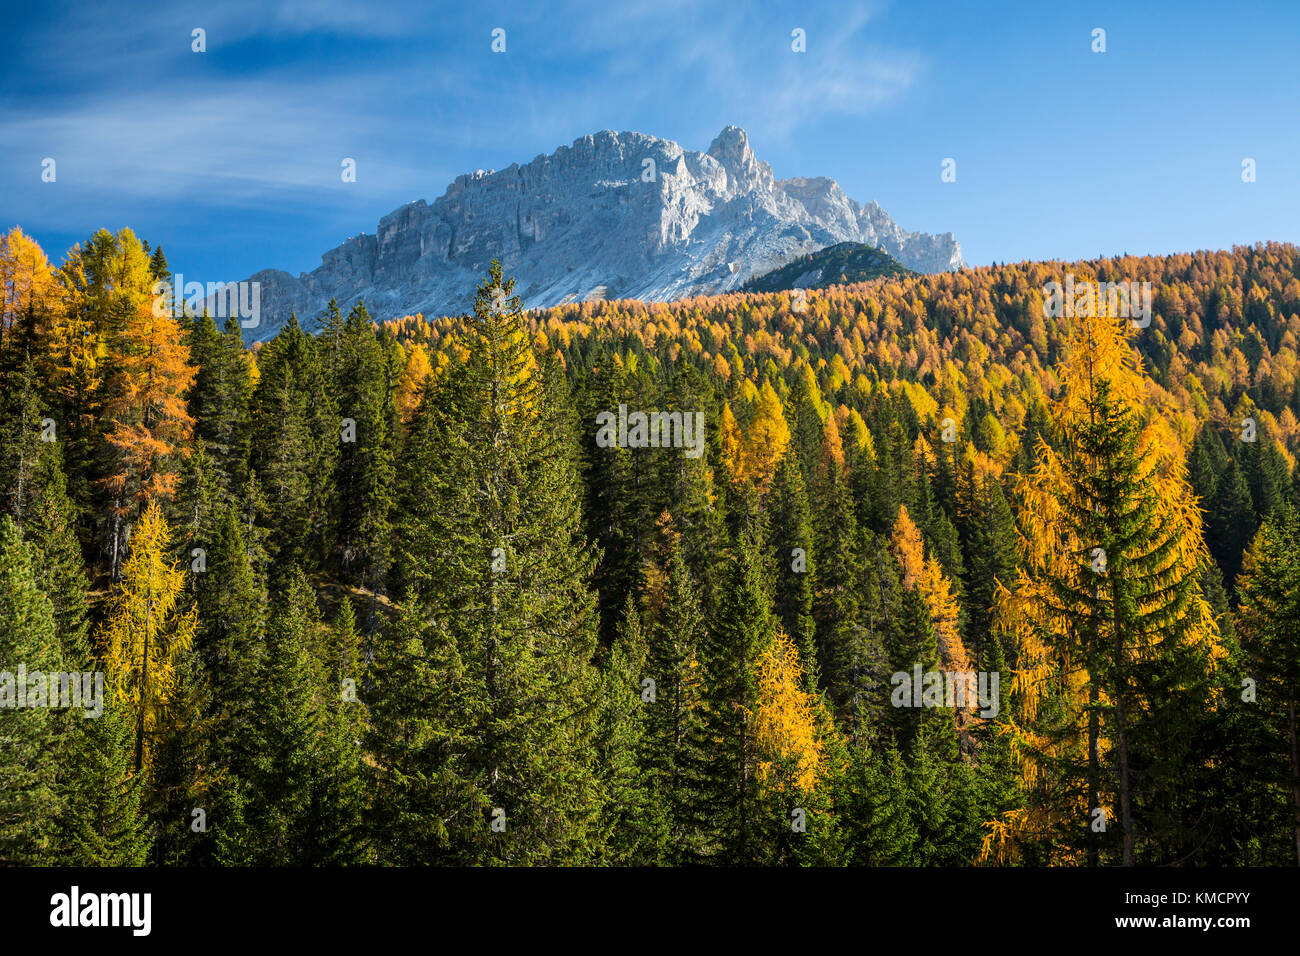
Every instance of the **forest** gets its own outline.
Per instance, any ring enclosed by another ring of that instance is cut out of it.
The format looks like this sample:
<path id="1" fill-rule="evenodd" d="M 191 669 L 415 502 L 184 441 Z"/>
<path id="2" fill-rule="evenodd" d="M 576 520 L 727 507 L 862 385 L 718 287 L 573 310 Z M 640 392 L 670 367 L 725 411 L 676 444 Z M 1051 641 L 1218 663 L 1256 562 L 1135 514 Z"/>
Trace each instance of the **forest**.
<path id="1" fill-rule="evenodd" d="M 0 865 L 106 866 L 592 865 L 597 866 L 1293 866 L 1300 863 L 1300 488 L 1300 248 L 1276 243 L 1190 254 L 990 265 L 947 274 L 890 276 L 803 293 L 749 292 L 663 303 L 595 301 L 527 311 L 497 263 L 483 276 L 472 315 L 374 320 L 363 304 L 290 321 L 269 341 L 246 346 L 238 320 L 157 310 L 155 288 L 173 278 L 163 251 L 125 230 L 96 232 L 57 265 L 17 227 L 0 242 Z M 1043 290 L 1064 280 L 1151 283 L 1154 315 L 1142 328 L 1104 306 L 1053 318 Z M 54 674 L 98 676 L 102 708 L 57 706 Z M 702 454 L 669 439 L 673 416 L 704 429 Z M 628 410 L 626 441 L 597 440 L 619 409 Z"/>

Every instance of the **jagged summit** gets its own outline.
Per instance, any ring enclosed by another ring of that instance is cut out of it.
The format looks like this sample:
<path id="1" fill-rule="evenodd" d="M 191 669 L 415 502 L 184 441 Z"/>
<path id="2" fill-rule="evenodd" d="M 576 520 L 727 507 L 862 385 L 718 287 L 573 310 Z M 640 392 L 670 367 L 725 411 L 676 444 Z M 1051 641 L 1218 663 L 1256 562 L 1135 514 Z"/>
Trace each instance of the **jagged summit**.
<path id="1" fill-rule="evenodd" d="M 773 183 L 773 175 L 768 164 L 757 161 L 750 147 L 747 135 L 743 129 L 735 126 L 727 126 L 718 134 L 706 153 L 719 162 L 728 174 L 728 195 L 760 189 L 770 189 Z"/>
<path id="2" fill-rule="evenodd" d="M 744 129 L 728 125 L 703 153 L 685 149 L 675 142 L 640 133 L 601 130 L 522 165 L 459 175 L 432 204 L 416 199 L 382 218 L 374 235 L 358 234 L 322 256 L 322 267 L 297 277 L 271 269 L 250 277 L 262 284 L 262 324 L 247 333 L 255 339 L 271 338 L 293 311 L 308 329 L 332 297 L 346 310 L 360 298 L 377 320 L 417 312 L 434 315 L 464 311 L 492 259 L 499 258 L 529 308 L 597 297 L 665 300 L 738 289 L 749 279 L 780 267 L 800 256 L 844 241 L 877 246 L 911 269 L 929 273 L 962 267 L 960 247 L 951 233 L 936 235 L 904 231 L 874 201 L 864 206 L 849 198 L 832 178 L 820 177 L 776 180 L 769 165 L 756 158 Z"/>

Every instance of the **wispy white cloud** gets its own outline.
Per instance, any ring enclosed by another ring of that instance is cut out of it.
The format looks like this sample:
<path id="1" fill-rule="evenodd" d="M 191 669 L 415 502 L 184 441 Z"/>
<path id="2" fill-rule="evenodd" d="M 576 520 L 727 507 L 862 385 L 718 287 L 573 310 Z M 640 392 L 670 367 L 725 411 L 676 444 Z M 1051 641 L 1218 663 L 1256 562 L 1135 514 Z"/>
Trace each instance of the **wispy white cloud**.
<path id="1" fill-rule="evenodd" d="M 870 38 L 875 4 L 857 4 L 789 19 L 752 2 L 721 5 L 695 0 L 642 0 L 625 4 L 583 3 L 545 11 L 531 7 L 481 14 L 459 9 L 444 16 L 418 4 L 358 4 L 336 0 L 238 0 L 218 7 L 176 4 L 150 17 L 127 15 L 114 3 L 85 6 L 75 15 L 44 23 L 30 38 L 28 67 L 51 88 L 34 95 L 0 94 L 0 179 L 20 186 L 0 202 L 0 216 L 11 219 L 50 209 L 96 222 L 103 214 L 69 206 L 39 184 L 39 159 L 50 155 L 59 163 L 60 183 L 80 186 L 75 195 L 121 210 L 143 201 L 292 209 L 295 203 L 354 203 L 357 197 L 432 198 L 460 171 L 520 161 L 599 128 L 632 129 L 677 138 L 690 148 L 703 148 L 722 125 L 736 121 L 767 141 L 793 137 L 805 124 L 865 115 L 906 95 L 926 66 L 917 53 L 884 49 Z M 313 57 L 313 34 L 328 37 L 345 49 L 359 36 L 379 45 L 380 55 Z M 499 23 L 512 31 L 508 57 L 488 55 L 489 30 Z M 268 52 L 234 64 L 223 53 L 244 41 L 266 41 Z M 358 182 L 340 194 L 339 163 L 344 156 L 359 160 Z M 210 61 L 189 51 L 189 30 L 207 29 Z M 808 53 L 790 52 L 790 29 L 807 29 Z"/>
<path id="2" fill-rule="evenodd" d="M 239 203 L 261 198 L 265 193 L 297 188 L 317 190 L 340 183 L 340 161 L 347 156 L 382 166 L 382 181 L 373 172 L 358 177 L 357 187 L 362 190 L 381 181 L 411 186 L 421 181 L 421 169 L 383 151 L 386 118 L 364 108 L 364 99 L 379 92 L 379 87 L 361 85 L 354 79 L 334 78 L 292 87 L 258 80 L 231 83 L 214 90 L 178 95 L 178 91 L 156 90 L 85 101 L 64 110 L 6 115 L 0 122 L 0 141 L 17 145 L 0 164 L 6 176 L 21 177 L 15 160 L 37 154 L 54 158 L 64 172 L 63 181 L 99 191 L 159 199 L 203 192 Z"/>
<path id="3" fill-rule="evenodd" d="M 860 117 L 902 98 L 924 73 L 925 59 L 919 52 L 891 49 L 872 39 L 867 27 L 881 12 L 875 3 L 845 4 L 827 12 L 808 9 L 799 14 L 774 14 L 769 7 L 755 3 L 717 4 L 693 0 L 610 6 L 589 17 L 573 17 L 572 43 L 575 50 L 589 59 L 602 61 L 605 70 L 630 84 L 640 77 L 634 100 L 643 104 L 668 97 L 684 105 L 702 102 L 712 105 L 715 112 L 748 119 L 749 130 L 775 138 L 787 138 L 801 127 L 833 116 Z M 795 27 L 805 31 L 806 53 L 795 53 L 791 47 Z M 621 85 L 613 95 L 626 95 Z"/>

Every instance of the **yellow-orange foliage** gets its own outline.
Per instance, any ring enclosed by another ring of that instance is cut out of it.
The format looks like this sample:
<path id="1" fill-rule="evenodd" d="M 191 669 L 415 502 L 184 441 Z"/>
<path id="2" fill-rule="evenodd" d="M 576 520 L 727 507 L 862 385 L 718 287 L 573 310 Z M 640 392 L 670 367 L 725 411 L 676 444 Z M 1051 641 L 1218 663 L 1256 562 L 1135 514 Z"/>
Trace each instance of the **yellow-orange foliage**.
<path id="1" fill-rule="evenodd" d="M 752 481 L 761 494 L 766 491 L 775 473 L 777 465 L 789 446 L 792 434 L 783 414 L 781 402 L 770 382 L 766 381 L 756 393 L 753 415 L 747 430 L 743 435 L 729 406 L 724 406 L 721 425 L 722 460 L 735 482 Z"/>
<path id="2" fill-rule="evenodd" d="M 791 433 L 783 414 L 781 403 L 770 382 L 764 381 L 757 398 L 754 417 L 746 434 L 746 452 L 749 473 L 760 490 L 765 490 L 773 477 L 778 463 L 785 453 L 791 439 Z"/>
<path id="3" fill-rule="evenodd" d="M 817 701 L 803 689 L 801 668 L 794 642 L 782 631 L 777 631 L 757 663 L 758 703 L 753 724 L 757 746 L 768 758 L 759 762 L 758 771 L 761 779 L 773 786 L 791 785 L 806 794 L 814 790 L 823 772 L 825 755 L 817 718 Z M 791 769 L 789 780 L 781 780 L 772 772 L 778 761 Z"/>
<path id="4" fill-rule="evenodd" d="M 1018 666 L 1010 686 L 1018 701 L 1018 717 L 1009 715 L 1003 729 L 1011 735 L 1023 792 L 1033 793 L 1050 782 L 1056 762 L 1086 763 L 1090 695 L 1103 707 L 1111 703 L 1105 687 L 1092 682 L 1084 661 L 1085 641 L 1111 646 L 1110 618 L 1092 609 L 1097 600 L 1110 600 L 1112 569 L 1099 574 L 1089 560 L 1095 542 L 1076 540 L 1073 516 L 1091 511 L 1089 492 L 1072 476 L 1068 460 L 1040 438 L 1035 469 L 1017 481 L 1016 492 L 1022 504 L 1017 541 L 1023 568 L 1012 588 L 998 587 L 997 625 L 1018 642 Z M 1198 502 L 1189 485 L 1182 446 L 1166 415 L 1151 413 L 1151 394 L 1140 361 L 1128 344 L 1128 320 L 1104 314 L 1073 319 L 1068 326 L 1066 357 L 1058 372 L 1064 390 L 1048 407 L 1049 418 L 1067 441 L 1094 418 L 1098 392 L 1105 382 L 1112 404 L 1126 408 L 1141 425 L 1135 456 L 1137 471 L 1126 509 L 1146 509 L 1150 539 L 1126 543 L 1124 559 L 1147 563 L 1146 578 L 1129 582 L 1130 599 L 1135 597 L 1142 633 L 1121 635 L 1138 643 L 1124 651 L 1141 654 L 1158 646 L 1166 633 L 1180 632 L 1184 643 L 1203 647 L 1210 669 L 1226 655 L 1210 608 L 1197 586 L 1188 595 L 1179 583 L 1199 580 L 1200 568 L 1209 563 Z M 1061 819 L 1086 819 L 1086 795 L 1079 792 L 1073 806 L 1033 801 L 1026 809 L 989 823 L 981 857 L 1004 861 L 1014 857 L 1016 845 L 1030 833 L 1048 831 Z M 1032 729 L 1043 699 L 1055 687 L 1065 710 L 1050 741 Z M 1104 755 L 1110 749 L 1108 718 L 1099 730 L 1098 746 Z"/>
<path id="5" fill-rule="evenodd" d="M 31 304 L 39 310 L 55 307 L 57 301 L 57 287 L 53 268 L 39 245 L 15 226 L 10 232 L 0 237 L 0 332 L 11 327 Z"/>
<path id="6" fill-rule="evenodd" d="M 950 671 L 967 671 L 970 667 L 970 661 L 961 639 L 958 624 L 960 608 L 949 581 L 936 557 L 925 558 L 922 538 L 905 505 L 900 507 L 892 538 L 892 550 L 902 570 L 902 583 L 905 588 L 919 588 L 928 608 L 935 631 L 943 667 Z"/>
<path id="7" fill-rule="evenodd" d="M 415 343 L 410 348 L 404 370 L 397 387 L 394 400 L 402 421 L 408 424 L 419 402 L 425 382 L 432 373 L 432 366 L 427 352 L 421 343 Z"/>
<path id="8" fill-rule="evenodd" d="M 177 321 L 168 314 L 155 316 L 149 302 L 141 303 L 119 333 L 119 346 L 103 411 L 112 424 L 105 440 L 116 452 L 116 464 L 103 484 L 116 496 L 116 508 L 124 513 L 131 498 L 141 503 L 173 495 L 178 475 L 163 464 L 171 454 L 188 454 L 183 442 L 190 437 L 194 423 L 187 411 L 185 395 L 195 379 L 196 369 L 189 364 L 189 348 L 183 343 Z"/>
<path id="9" fill-rule="evenodd" d="M 197 620 L 195 610 L 182 611 L 178 600 L 184 591 L 186 575 L 167 558 L 170 534 L 157 503 L 150 503 L 132 536 L 130 553 L 124 565 L 122 579 L 111 598 L 104 640 L 107 650 L 109 676 L 117 693 L 125 696 L 137 718 L 137 768 L 148 765 L 152 748 L 149 742 L 179 685 L 178 662 L 193 639 Z"/>
<path id="10" fill-rule="evenodd" d="M 832 466 L 837 471 L 843 472 L 845 463 L 843 446 L 835 414 L 828 414 L 823 424 L 822 438 L 819 465 L 823 473 L 827 473 Z"/>

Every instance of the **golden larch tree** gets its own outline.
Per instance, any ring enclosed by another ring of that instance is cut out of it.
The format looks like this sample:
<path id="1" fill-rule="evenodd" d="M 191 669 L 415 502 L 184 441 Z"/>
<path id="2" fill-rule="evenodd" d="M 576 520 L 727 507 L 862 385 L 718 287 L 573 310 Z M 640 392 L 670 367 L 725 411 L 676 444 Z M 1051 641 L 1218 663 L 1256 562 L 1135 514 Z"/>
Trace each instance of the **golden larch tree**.
<path id="1" fill-rule="evenodd" d="M 184 590 L 186 574 L 168 559 L 170 533 L 157 502 L 150 502 L 135 529 L 121 579 L 111 597 L 103 639 L 112 683 L 126 698 L 136 715 L 135 765 L 138 772 L 147 764 L 151 754 L 150 742 L 179 686 L 178 662 L 193 638 L 197 622 L 195 610 L 183 610 L 179 600 Z"/>
<path id="2" fill-rule="evenodd" d="M 1131 731 L 1159 706 L 1153 686 L 1141 678 L 1185 650 L 1205 677 L 1225 655 L 1211 610 L 1200 589 L 1200 573 L 1210 560 L 1203 538 L 1201 511 L 1188 482 L 1183 450 L 1166 417 L 1154 409 L 1141 362 L 1128 343 L 1129 321 L 1109 313 L 1103 297 L 1095 314 L 1070 318 L 1065 356 L 1058 370 L 1061 392 L 1048 408 L 1053 440 L 1038 440 L 1035 468 L 1017 481 L 1020 575 L 1010 588 L 999 588 L 997 625 L 1018 643 L 1018 667 L 1010 684 L 1017 706 L 1004 710 L 1026 806 L 990 823 L 982 858 L 1012 861 L 1025 841 L 1047 838 L 1053 863 L 1100 862 L 1100 830 L 1088 825 L 1098 813 L 1116 809 L 1121 840 L 1116 854 L 1125 865 L 1135 862 Z M 1184 669 L 1176 678 L 1183 694 L 1205 692 L 1204 706 L 1214 706 L 1211 692 L 1193 686 L 1198 676 Z"/>

